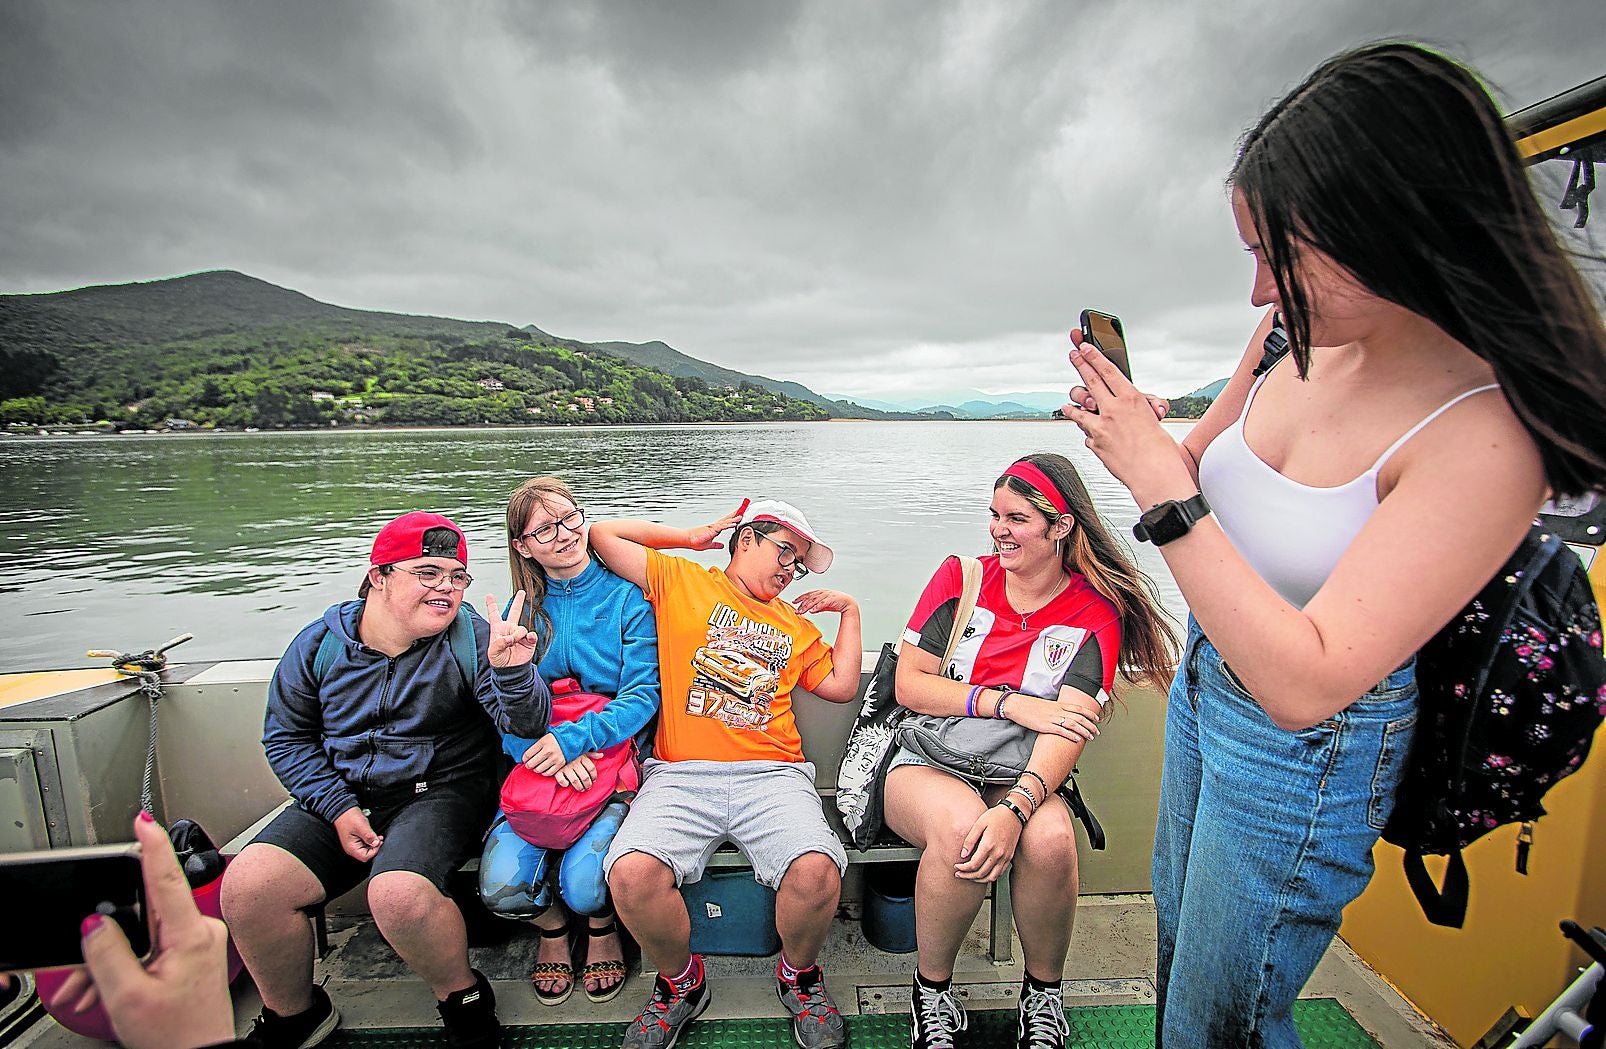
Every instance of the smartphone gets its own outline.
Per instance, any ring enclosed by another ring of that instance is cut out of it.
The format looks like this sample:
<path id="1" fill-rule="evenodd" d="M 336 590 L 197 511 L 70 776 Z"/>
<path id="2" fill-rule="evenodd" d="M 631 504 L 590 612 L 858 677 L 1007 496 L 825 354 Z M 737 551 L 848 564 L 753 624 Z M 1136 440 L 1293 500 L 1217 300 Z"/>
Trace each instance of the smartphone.
<path id="1" fill-rule="evenodd" d="M 82 964 L 80 925 L 85 918 L 95 912 L 119 923 L 136 956 L 143 957 L 150 952 L 140 854 L 138 843 L 0 854 L 0 900 L 8 901 L 5 936 L 0 936 L 0 971 L 40 969 Z"/>
<path id="2" fill-rule="evenodd" d="M 1080 315 L 1080 325 L 1085 339 L 1093 344 L 1108 359 L 1114 363 L 1129 381 L 1132 377 L 1122 323 L 1117 316 L 1085 308 Z"/>

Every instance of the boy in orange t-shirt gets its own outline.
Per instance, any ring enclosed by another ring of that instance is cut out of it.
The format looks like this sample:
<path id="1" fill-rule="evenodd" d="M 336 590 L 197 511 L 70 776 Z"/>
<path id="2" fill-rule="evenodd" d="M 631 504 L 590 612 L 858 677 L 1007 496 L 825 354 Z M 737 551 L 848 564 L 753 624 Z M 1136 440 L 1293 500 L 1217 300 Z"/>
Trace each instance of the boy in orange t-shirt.
<path id="1" fill-rule="evenodd" d="M 777 993 L 793 1017 L 794 1036 L 802 1049 L 837 1049 L 848 1044 L 843 1020 L 827 992 L 816 958 L 836 909 L 847 854 L 823 814 L 792 712 L 792 692 L 798 686 L 829 702 L 850 703 L 857 695 L 862 661 L 859 608 L 855 599 L 838 591 L 810 590 L 788 604 L 778 596 L 797 577 L 828 569 L 833 555 L 795 506 L 763 499 L 709 525 L 684 531 L 640 521 L 602 521 L 591 525 L 590 544 L 614 572 L 642 587 L 657 616 L 663 701 L 653 758 L 647 760 L 640 791 L 604 862 L 617 911 L 659 972 L 651 999 L 625 1034 L 624 1049 L 667 1049 L 711 1001 L 700 958 L 689 953 L 690 922 L 678 886 L 699 880 L 709 857 L 721 841 L 730 838 L 747 854 L 759 882 L 776 889 L 776 923 L 783 947 L 777 970 Z M 717 550 L 721 533 L 731 529 L 729 565 L 719 570 L 658 552 L 664 549 Z M 836 611 L 841 617 L 834 647 L 803 614 Z"/>

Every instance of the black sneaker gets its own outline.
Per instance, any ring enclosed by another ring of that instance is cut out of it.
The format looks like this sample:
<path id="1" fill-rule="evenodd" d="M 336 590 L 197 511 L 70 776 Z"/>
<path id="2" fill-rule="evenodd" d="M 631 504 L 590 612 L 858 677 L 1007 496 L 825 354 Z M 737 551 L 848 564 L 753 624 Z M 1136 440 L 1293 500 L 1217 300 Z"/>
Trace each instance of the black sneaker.
<path id="1" fill-rule="evenodd" d="M 623 1049 L 672 1049 L 689 1023 L 704 1012 L 712 1000 L 705 979 L 682 991 L 660 974 L 655 978 L 652 995 L 640 1015 L 628 1025 L 622 1045 Z"/>
<path id="2" fill-rule="evenodd" d="M 437 1002 L 437 1010 L 443 1021 L 448 1044 L 453 1049 L 503 1049 L 503 1029 L 496 1014 L 494 993 L 486 977 L 477 970 L 471 970 L 475 978 L 475 984 L 467 989 L 450 994 L 446 1000 Z"/>
<path id="3" fill-rule="evenodd" d="M 777 992 L 781 1002 L 792 1015 L 794 1042 L 802 1049 L 841 1049 L 847 1045 L 848 1037 L 842 1016 L 827 992 L 819 965 L 799 972 L 795 981 L 789 981 L 777 976 Z"/>
<path id="4" fill-rule="evenodd" d="M 1023 985 L 1019 1006 L 1017 1032 L 1017 1049 L 1063 1049 L 1069 1032 L 1062 996 L 1058 986 L 1047 990 Z"/>
<path id="5" fill-rule="evenodd" d="M 911 1001 L 912 1026 L 911 1043 L 913 1049 L 954 1049 L 956 1034 L 967 1029 L 968 1021 L 964 1008 L 950 987 L 942 990 L 926 987 L 917 976 L 913 983 Z"/>
<path id="6" fill-rule="evenodd" d="M 246 1040 L 264 1049 L 310 1049 L 324 1041 L 338 1026 L 340 1017 L 324 987 L 314 985 L 312 989 L 312 1004 L 306 1011 L 288 1016 L 282 1016 L 265 1007 L 254 1022 Z"/>

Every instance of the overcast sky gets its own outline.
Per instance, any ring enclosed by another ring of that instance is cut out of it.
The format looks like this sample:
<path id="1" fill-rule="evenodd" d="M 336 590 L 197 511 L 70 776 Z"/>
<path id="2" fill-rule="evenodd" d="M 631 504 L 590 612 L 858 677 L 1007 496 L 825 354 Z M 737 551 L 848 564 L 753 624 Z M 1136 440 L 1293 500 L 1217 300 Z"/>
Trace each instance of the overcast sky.
<path id="1" fill-rule="evenodd" d="M 1387 35 L 1429 40 L 1479 68 L 1514 109 L 1606 72 L 1606 1 L 1590 0 L 1293 0 L 820 3 L 112 3 L 0 0 L 0 292 L 37 292 L 229 267 L 346 307 L 505 321 L 585 340 L 665 341 L 691 356 L 841 394 L 883 399 L 1064 388 L 1064 335 L 1085 305 L 1123 316 L 1140 386 L 1177 395 L 1228 373 L 1256 319 L 1246 300 L 1251 271 L 1234 232 L 1222 183 L 1239 133 L 1330 52 Z"/>

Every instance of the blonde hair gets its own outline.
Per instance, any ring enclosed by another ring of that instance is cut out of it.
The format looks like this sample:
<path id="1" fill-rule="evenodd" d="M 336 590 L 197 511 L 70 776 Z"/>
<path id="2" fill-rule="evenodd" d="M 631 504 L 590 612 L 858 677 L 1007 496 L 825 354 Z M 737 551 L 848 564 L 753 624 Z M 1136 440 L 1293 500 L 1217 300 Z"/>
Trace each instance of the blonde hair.
<path id="1" fill-rule="evenodd" d="M 521 553 L 517 547 L 524 526 L 537 505 L 555 513 L 559 512 L 553 504 L 555 500 L 562 500 L 577 507 L 578 503 L 569 487 L 557 477 L 541 476 L 524 481 L 510 496 L 506 512 L 507 541 L 510 574 L 514 590 L 524 589 L 526 596 L 522 624 L 537 636 L 537 646 L 534 661 L 539 662 L 551 643 L 553 625 L 544 607 L 547 584 L 546 572 L 538 561 Z"/>

